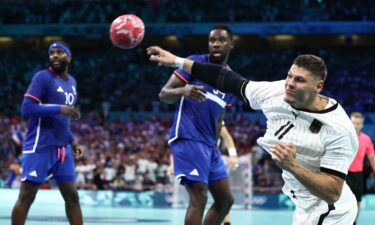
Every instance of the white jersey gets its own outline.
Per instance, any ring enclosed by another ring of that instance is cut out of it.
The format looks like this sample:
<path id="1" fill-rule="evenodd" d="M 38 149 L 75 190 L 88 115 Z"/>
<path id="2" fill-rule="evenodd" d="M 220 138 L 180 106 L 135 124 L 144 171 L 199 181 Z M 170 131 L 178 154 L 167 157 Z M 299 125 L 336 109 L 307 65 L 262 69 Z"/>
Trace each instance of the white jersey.
<path id="1" fill-rule="evenodd" d="M 329 103 L 325 109 L 320 111 L 311 111 L 298 109 L 294 108 L 284 101 L 285 87 L 284 89 L 285 80 L 271 82 L 254 82 L 250 81 L 247 85 L 245 91 L 245 98 L 253 109 L 261 109 L 267 118 L 267 129 L 265 135 L 257 140 L 258 144 L 271 154 L 269 149 L 270 145 L 280 142 L 293 143 L 296 147 L 296 159 L 304 166 L 312 171 L 317 172 L 321 171 L 335 175 L 345 179 L 349 167 L 355 156 L 358 146 L 357 136 L 353 125 L 346 113 L 336 100 L 329 98 Z M 283 192 L 290 197 L 297 206 L 307 210 L 323 200 L 315 196 L 288 171 L 283 171 L 283 177 L 285 184 L 283 188 Z M 350 199 L 353 195 L 345 182 L 341 197 L 349 196 Z"/>

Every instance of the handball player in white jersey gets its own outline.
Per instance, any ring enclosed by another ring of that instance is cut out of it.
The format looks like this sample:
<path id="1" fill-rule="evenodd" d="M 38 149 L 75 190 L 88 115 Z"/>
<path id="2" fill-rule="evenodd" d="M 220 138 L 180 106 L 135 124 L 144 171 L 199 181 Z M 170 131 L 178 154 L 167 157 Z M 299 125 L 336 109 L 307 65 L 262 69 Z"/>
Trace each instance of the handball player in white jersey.
<path id="1" fill-rule="evenodd" d="M 357 212 L 356 201 L 355 197 L 347 185 L 345 179 L 350 165 L 354 158 L 358 148 L 358 142 L 354 127 L 346 113 L 336 100 L 320 94 L 327 74 L 327 69 L 323 59 L 313 55 L 300 55 L 294 60 L 285 80 L 270 82 L 252 82 L 234 72 L 217 65 L 198 63 L 188 59 L 180 58 L 158 47 L 149 47 L 147 51 L 151 61 L 155 61 L 162 65 L 181 68 L 196 78 L 224 92 L 233 93 L 241 97 L 254 109 L 262 110 L 267 118 L 267 130 L 265 136 L 258 139 L 258 143 L 269 153 L 283 171 L 283 178 L 285 182 L 283 192 L 290 197 L 296 206 L 293 218 L 293 225 L 348 225 L 353 224 Z"/>

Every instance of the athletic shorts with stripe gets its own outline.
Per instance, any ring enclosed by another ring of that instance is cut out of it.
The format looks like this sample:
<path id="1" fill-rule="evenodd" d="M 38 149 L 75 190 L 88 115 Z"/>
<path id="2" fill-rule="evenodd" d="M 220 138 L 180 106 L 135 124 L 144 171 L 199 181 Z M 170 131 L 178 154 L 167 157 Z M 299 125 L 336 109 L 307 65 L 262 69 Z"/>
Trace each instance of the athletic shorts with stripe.
<path id="1" fill-rule="evenodd" d="M 351 192 L 350 195 L 343 196 L 342 195 L 338 201 L 331 205 L 324 201 L 323 200 L 319 200 L 308 209 L 304 209 L 297 206 L 293 215 L 293 225 L 352 225 L 356 217 L 357 211 L 357 205 L 355 196 Z M 347 185 L 344 185 L 344 188 L 348 188 Z"/>
<path id="2" fill-rule="evenodd" d="M 215 181 L 216 181 L 228 178 L 227 170 L 221 157 L 221 154 L 219 150 L 216 146 L 211 146 L 204 143 L 186 139 L 180 138 L 170 143 L 170 145 L 172 152 L 174 163 L 174 174 L 181 184 L 186 185 L 186 180 L 196 182 L 201 182 L 209 185 Z"/>
<path id="3" fill-rule="evenodd" d="M 22 172 L 21 181 L 29 181 L 41 184 L 45 181 L 47 177 L 51 175 L 55 180 L 57 184 L 68 182 L 75 182 L 76 178 L 74 158 L 73 151 L 70 145 L 64 147 L 57 148 L 57 147 L 48 148 L 41 150 L 37 150 L 33 153 L 24 153 L 22 157 Z"/>

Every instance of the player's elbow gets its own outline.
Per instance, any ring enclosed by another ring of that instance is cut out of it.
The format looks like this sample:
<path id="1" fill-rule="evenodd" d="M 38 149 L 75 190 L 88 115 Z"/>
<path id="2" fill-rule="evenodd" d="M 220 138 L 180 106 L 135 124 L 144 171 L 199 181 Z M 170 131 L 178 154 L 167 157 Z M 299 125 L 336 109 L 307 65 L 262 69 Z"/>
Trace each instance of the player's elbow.
<path id="1" fill-rule="evenodd" d="M 166 92 L 162 89 L 159 93 L 158 98 L 159 96 L 159 100 L 163 102 L 168 103 L 166 100 L 165 93 Z"/>
<path id="2" fill-rule="evenodd" d="M 339 200 L 340 196 L 341 195 L 333 195 L 326 197 L 326 199 L 323 199 L 329 204 L 333 204 L 337 201 Z"/>
<path id="3" fill-rule="evenodd" d="M 25 117 L 29 117 L 31 116 L 30 111 L 31 113 L 30 107 L 30 103 L 26 103 L 24 102 L 21 107 L 21 116 Z"/>
<path id="4" fill-rule="evenodd" d="M 324 200 L 329 204 L 333 204 L 337 201 L 338 201 L 341 195 L 342 189 L 337 189 L 333 190 L 328 194 Z"/>
<path id="5" fill-rule="evenodd" d="M 160 101 L 168 104 L 172 104 L 175 103 L 175 99 L 173 99 L 169 96 L 168 91 L 164 88 L 162 88 L 158 96 Z"/>

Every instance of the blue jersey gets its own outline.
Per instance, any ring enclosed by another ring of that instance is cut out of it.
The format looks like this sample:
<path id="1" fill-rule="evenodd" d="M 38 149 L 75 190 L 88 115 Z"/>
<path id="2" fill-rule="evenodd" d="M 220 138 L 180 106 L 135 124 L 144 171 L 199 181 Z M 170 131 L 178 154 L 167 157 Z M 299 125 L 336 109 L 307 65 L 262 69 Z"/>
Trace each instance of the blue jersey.
<path id="1" fill-rule="evenodd" d="M 55 112 L 50 114 L 39 117 L 35 116 L 30 116 L 28 130 L 26 134 L 23 146 L 23 153 L 32 153 L 39 149 L 43 149 L 57 146 L 55 147 L 68 146 L 72 140 L 72 135 L 70 129 L 70 118 L 60 114 L 60 106 L 65 105 L 74 106 L 77 100 L 76 81 L 71 75 L 68 75 L 68 79 L 66 81 L 57 75 L 50 69 L 46 69 L 40 71 L 35 74 L 30 85 L 25 94 L 25 99 L 28 98 L 38 102 L 40 106 L 46 107 L 55 108 Z"/>
<path id="2" fill-rule="evenodd" d="M 174 122 L 171 130 L 169 144 L 178 138 L 183 138 L 203 142 L 212 146 L 216 146 L 216 127 L 220 116 L 232 97 L 232 95 L 220 92 L 220 91 L 194 78 L 183 70 L 179 69 L 174 71 L 174 74 L 187 84 L 204 86 L 204 90 L 206 93 L 207 100 L 203 102 L 197 102 L 197 101 L 188 99 L 183 96 L 176 102 L 176 107 L 177 109 L 174 116 Z M 188 57 L 188 58 L 197 62 L 210 63 L 209 55 L 205 54 L 206 55 L 193 55 Z"/>

